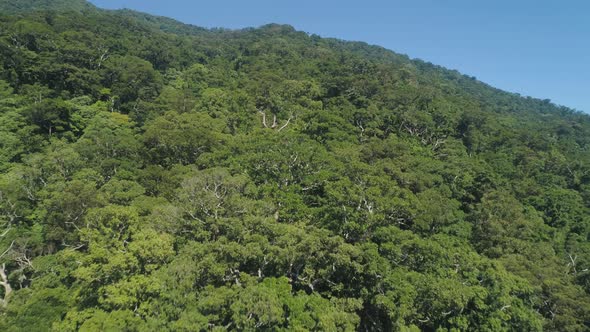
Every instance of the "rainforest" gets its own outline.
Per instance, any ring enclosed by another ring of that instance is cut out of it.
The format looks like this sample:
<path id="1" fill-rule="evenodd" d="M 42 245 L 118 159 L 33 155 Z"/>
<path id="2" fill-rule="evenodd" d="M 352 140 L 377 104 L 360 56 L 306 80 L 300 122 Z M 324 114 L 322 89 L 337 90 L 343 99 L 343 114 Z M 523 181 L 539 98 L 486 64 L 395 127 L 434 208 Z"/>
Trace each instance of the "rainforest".
<path id="1" fill-rule="evenodd" d="M 82 0 L 0 0 L 0 331 L 589 331 L 590 323 L 590 116 L 551 102 L 502 91 L 469 76 L 375 46 L 322 37 L 277 24 L 238 30 L 206 29 L 130 10 L 102 10 Z"/>

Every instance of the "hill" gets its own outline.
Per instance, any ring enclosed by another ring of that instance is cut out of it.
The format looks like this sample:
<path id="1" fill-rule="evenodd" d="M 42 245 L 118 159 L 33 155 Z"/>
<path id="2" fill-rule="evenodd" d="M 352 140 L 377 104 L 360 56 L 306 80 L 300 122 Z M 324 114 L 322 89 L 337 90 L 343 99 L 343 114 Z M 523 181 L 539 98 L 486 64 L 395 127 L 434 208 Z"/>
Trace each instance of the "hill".
<path id="1" fill-rule="evenodd" d="M 277 24 L 241 30 L 205 29 L 133 11 L 85 10 L 89 3 L 58 1 L 0 2 L 0 273 L 0 331 L 192 331 L 196 330 L 495 331 L 581 331 L 590 329 L 590 117 L 550 102 L 500 91 L 469 76 L 364 43 L 323 38 Z"/>
<path id="2" fill-rule="evenodd" d="M 0 13 L 6 14 L 10 14 L 34 11 L 52 10 L 55 11 L 76 11 L 93 10 L 97 8 L 90 3 L 84 0 L 17 0 L 19 1 L 11 0 L 0 0 Z"/>

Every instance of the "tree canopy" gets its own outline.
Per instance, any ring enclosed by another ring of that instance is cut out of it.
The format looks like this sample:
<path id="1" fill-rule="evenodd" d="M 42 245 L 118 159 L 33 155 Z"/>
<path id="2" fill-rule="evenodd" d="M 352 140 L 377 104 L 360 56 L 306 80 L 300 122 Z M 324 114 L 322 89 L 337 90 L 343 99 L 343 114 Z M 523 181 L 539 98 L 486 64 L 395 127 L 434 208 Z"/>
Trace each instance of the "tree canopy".
<path id="1" fill-rule="evenodd" d="M 462 74 L 375 46 L 320 37 L 277 24 L 242 30 L 204 29 L 133 11 L 102 11 L 83 1 L 0 1 L 0 331 L 203 331 L 207 330 L 320 331 L 584 331 L 590 328 L 590 116 L 550 102 L 501 91 Z"/>

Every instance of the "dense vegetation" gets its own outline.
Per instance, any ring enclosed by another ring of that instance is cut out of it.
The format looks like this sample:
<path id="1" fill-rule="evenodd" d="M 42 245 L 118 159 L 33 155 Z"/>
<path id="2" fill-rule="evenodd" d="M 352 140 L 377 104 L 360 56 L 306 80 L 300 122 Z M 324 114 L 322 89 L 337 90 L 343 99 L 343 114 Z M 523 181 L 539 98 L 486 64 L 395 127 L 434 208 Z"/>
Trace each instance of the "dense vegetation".
<path id="1" fill-rule="evenodd" d="M 157 331 L 239 330 L 532 331 L 581 331 L 590 329 L 590 117 L 552 103 L 500 91 L 467 76 L 373 46 L 317 37 L 278 24 L 237 31 L 203 29 L 131 11 L 102 11 L 80 2 L 76 11 L 59 11 L 67 1 L 1 1 L 0 25 L 0 300 L 0 331 Z"/>

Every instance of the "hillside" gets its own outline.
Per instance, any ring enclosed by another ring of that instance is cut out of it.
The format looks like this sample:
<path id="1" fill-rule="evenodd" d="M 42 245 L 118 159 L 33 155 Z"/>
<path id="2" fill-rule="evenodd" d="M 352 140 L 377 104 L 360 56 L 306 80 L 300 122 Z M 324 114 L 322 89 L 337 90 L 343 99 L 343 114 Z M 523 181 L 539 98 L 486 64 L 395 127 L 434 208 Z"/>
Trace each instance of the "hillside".
<path id="1" fill-rule="evenodd" d="M 90 3 L 84 0 L 10 0 L 0 0 L 0 13 L 7 14 L 13 14 L 25 12 L 49 10 L 56 11 L 78 11 L 78 12 L 97 9 L 96 7 Z"/>
<path id="2" fill-rule="evenodd" d="M 320 37 L 277 24 L 240 30 L 205 29 L 129 10 L 107 11 L 79 1 L 0 1 L 0 304 L 0 331 L 146 331 L 261 330 L 272 331 L 584 331 L 590 329 L 590 116 L 551 103 L 498 90 L 469 76 L 375 46 Z"/>

